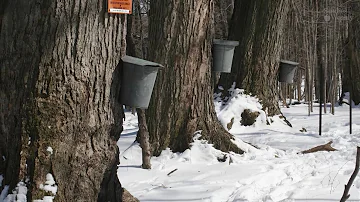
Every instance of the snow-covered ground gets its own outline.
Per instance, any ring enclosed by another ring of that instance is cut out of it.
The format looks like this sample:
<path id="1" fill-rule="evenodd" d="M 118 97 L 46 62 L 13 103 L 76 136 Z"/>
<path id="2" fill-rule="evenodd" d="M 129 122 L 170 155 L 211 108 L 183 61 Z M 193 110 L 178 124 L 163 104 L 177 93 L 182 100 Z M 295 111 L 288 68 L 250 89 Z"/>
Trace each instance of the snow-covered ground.
<path id="1" fill-rule="evenodd" d="M 314 112 L 308 117 L 307 105 L 303 104 L 290 106 L 290 108 L 280 108 L 284 114 L 294 127 L 290 128 L 278 117 L 268 118 L 255 98 L 243 94 L 238 88 L 226 104 L 216 98 L 215 105 L 219 119 L 225 127 L 234 117 L 234 123 L 230 131 L 236 138 L 235 142 L 247 152 L 242 155 L 232 153 L 227 154 L 215 149 L 204 141 L 198 139 L 199 135 L 194 135 L 194 142 L 191 148 L 182 153 L 174 153 L 169 150 L 164 150 L 160 156 L 151 158 L 152 170 L 141 169 L 141 149 L 138 144 L 134 143 L 137 129 L 137 117 L 127 112 L 124 130 L 118 143 L 121 153 L 118 175 L 122 185 L 141 201 L 165 201 L 169 202 L 182 201 L 243 202 L 271 202 L 310 201 L 319 202 L 340 201 L 344 188 L 355 167 L 356 146 L 360 146 L 360 108 L 353 108 L 353 134 L 349 135 L 349 105 L 336 107 L 335 115 L 327 114 L 323 115 L 322 137 L 318 135 L 318 107 L 314 107 Z M 257 111 L 261 114 L 254 125 L 245 127 L 240 125 L 241 113 L 245 109 Z M 304 154 L 298 154 L 302 151 L 333 140 L 332 146 L 338 151 Z M 347 201 L 360 201 L 360 173 L 350 189 L 351 198 Z M 217 158 L 225 155 L 227 157 L 225 162 L 219 162 Z M 248 142 L 258 147 L 245 146 L 244 142 Z M 267 120 L 273 123 L 270 125 L 266 125 Z M 304 127 L 308 132 L 300 132 Z"/>

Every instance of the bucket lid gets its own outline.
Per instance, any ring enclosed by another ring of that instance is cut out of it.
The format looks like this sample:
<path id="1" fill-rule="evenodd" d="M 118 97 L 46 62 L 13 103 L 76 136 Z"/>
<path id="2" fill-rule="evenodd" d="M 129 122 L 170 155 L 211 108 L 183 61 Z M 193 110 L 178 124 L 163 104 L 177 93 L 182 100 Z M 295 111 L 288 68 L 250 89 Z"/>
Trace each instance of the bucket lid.
<path id="1" fill-rule="evenodd" d="M 299 63 L 291 61 L 285 60 L 280 60 L 281 63 L 284 63 L 297 66 L 298 64 L 299 66 Z"/>
<path id="2" fill-rule="evenodd" d="M 232 46 L 234 47 L 239 45 L 239 42 L 237 41 L 224 40 L 218 39 L 214 39 L 213 42 L 213 44 L 227 46 Z"/>
<path id="3" fill-rule="evenodd" d="M 135 65 L 144 66 L 159 67 L 163 67 L 162 65 L 154 62 L 152 62 L 138 58 L 126 55 L 121 58 L 123 62 L 128 63 L 137 64 Z"/>

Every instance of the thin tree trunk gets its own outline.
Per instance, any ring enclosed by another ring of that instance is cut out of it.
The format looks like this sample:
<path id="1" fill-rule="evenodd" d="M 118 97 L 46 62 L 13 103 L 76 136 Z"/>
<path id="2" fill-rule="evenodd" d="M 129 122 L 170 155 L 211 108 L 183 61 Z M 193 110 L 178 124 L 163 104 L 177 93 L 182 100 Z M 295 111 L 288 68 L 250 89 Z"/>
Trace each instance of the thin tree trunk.
<path id="1" fill-rule="evenodd" d="M 303 38 L 303 47 L 305 51 L 306 65 L 306 75 L 305 80 L 306 82 L 305 91 L 308 104 L 308 113 L 309 117 L 312 111 L 312 60 L 310 56 L 311 54 L 311 48 L 310 44 L 311 36 L 311 32 L 309 24 L 310 24 L 310 20 L 306 21 L 304 17 L 308 17 L 306 7 L 307 9 L 306 3 L 302 2 L 301 0 L 302 10 L 302 18 L 304 22 L 307 22 L 302 26 L 304 27 Z"/>
<path id="2" fill-rule="evenodd" d="M 328 57 L 328 28 L 330 22 L 329 21 L 325 21 L 324 28 L 324 32 L 325 36 L 324 41 L 324 55 L 325 61 L 324 59 L 323 74 L 323 85 L 325 85 L 321 88 L 323 88 L 323 94 L 324 112 L 326 115 L 327 111 L 327 98 L 328 84 L 327 86 L 328 80 L 328 62 L 329 64 Z M 324 2 L 320 2 L 324 4 L 325 3 L 325 16 L 329 15 L 328 14 L 327 10 L 328 8 L 328 0 L 324 0 L 326 1 Z"/>
<path id="3" fill-rule="evenodd" d="M 338 78 L 338 54 L 339 50 L 338 45 L 339 36 L 338 38 L 339 33 L 338 28 L 337 22 L 338 23 L 337 19 L 337 15 L 334 20 L 334 29 L 333 46 L 335 50 L 334 49 L 333 55 L 334 53 L 333 60 L 334 60 L 333 65 L 334 63 L 332 70 L 332 75 L 331 98 L 331 112 L 334 116 L 335 112 L 335 106 L 337 98 L 337 94 Z M 340 2 L 336 1 L 336 13 L 338 13 L 338 9 L 339 3 Z"/>
<path id="4" fill-rule="evenodd" d="M 151 169 L 151 164 L 150 160 L 151 156 L 151 150 L 149 140 L 149 134 L 147 126 L 145 114 L 145 110 L 143 109 L 138 109 L 140 108 L 136 109 L 138 117 L 138 121 L 139 129 L 138 134 L 140 141 L 140 145 L 142 149 L 142 168 L 145 169 Z"/>
<path id="5" fill-rule="evenodd" d="M 144 27 L 148 27 L 148 23 L 146 22 L 145 21 L 142 16 L 141 3 L 139 1 L 141 0 L 137 0 L 135 6 L 135 7 L 138 12 L 137 14 L 138 20 L 139 31 L 140 37 L 141 55 L 139 55 L 143 58 L 147 58 L 147 48 L 144 33 Z M 147 15 L 146 18 L 148 18 Z"/>
<path id="6" fill-rule="evenodd" d="M 139 0 L 134 1 L 134 6 L 136 9 L 134 13 L 128 17 L 128 22 L 127 45 L 127 54 L 131 56 L 136 57 L 144 58 L 145 52 L 143 48 L 144 39 L 143 38 L 142 31 L 143 33 L 142 26 L 141 13 Z M 145 114 L 145 110 L 138 108 L 136 110 L 138 117 L 138 125 L 139 129 L 138 131 L 136 140 L 139 142 L 142 149 L 142 168 L 147 169 L 151 169 L 151 165 L 150 161 L 151 155 L 151 150 L 149 142 L 149 134 Z M 140 43 L 134 43 L 135 39 L 135 35 L 140 37 L 140 41 L 136 40 Z"/>
<path id="7" fill-rule="evenodd" d="M 360 103 L 360 53 L 359 49 L 360 41 L 360 24 L 359 15 L 358 11 L 360 7 L 360 2 L 352 2 L 351 5 L 351 10 L 354 19 L 350 22 L 349 29 L 348 51 L 347 52 L 349 60 L 349 66 L 343 70 L 345 74 L 344 77 L 343 88 L 345 92 L 350 92 L 351 89 L 353 102 L 357 105 Z M 350 69 L 348 72 L 347 69 L 345 69 L 349 67 Z"/>

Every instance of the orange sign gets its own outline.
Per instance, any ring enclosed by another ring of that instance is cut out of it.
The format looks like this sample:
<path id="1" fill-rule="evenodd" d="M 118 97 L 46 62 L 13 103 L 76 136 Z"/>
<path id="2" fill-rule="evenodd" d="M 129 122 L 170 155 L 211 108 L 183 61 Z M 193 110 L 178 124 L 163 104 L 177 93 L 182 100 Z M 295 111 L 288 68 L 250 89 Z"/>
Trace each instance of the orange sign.
<path id="1" fill-rule="evenodd" d="M 126 14 L 131 14 L 132 12 L 132 0 L 108 0 L 108 13 Z"/>

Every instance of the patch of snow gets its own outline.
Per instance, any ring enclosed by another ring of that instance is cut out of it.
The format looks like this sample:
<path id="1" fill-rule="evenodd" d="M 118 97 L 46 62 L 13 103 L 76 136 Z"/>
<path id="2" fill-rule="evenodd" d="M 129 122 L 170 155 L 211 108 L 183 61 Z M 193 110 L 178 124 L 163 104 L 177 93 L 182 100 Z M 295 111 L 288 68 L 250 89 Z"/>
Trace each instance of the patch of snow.
<path id="1" fill-rule="evenodd" d="M 50 147 L 47 147 L 47 151 L 51 154 L 53 154 L 53 150 L 52 147 L 48 146 Z"/>
<path id="2" fill-rule="evenodd" d="M 234 89 L 230 92 L 231 96 L 225 101 L 221 100 L 221 94 L 217 94 L 215 98 L 215 109 L 216 109 L 219 121 L 221 122 L 224 128 L 228 130 L 227 124 L 233 121 L 232 127 L 228 132 L 235 131 L 241 131 L 248 130 L 249 127 L 257 127 L 266 126 L 267 120 L 266 112 L 262 110 L 262 106 L 257 98 L 245 94 L 243 89 Z M 251 126 L 242 126 L 240 122 L 241 120 L 241 115 L 246 108 L 252 112 L 259 112 L 259 116 L 257 118 L 255 123 Z"/>
<path id="3" fill-rule="evenodd" d="M 33 202 L 53 202 L 53 201 L 55 197 L 53 196 L 44 196 L 42 200 L 33 200 Z"/>
<path id="4" fill-rule="evenodd" d="M 51 192 L 53 196 L 45 196 L 41 199 L 36 199 L 32 201 L 35 202 L 53 202 L 54 199 L 57 192 L 57 186 L 55 181 L 51 173 L 48 173 L 46 176 L 46 180 L 44 184 L 40 184 L 39 188 L 47 192 Z"/>
<path id="5" fill-rule="evenodd" d="M 6 195 L 8 192 L 9 187 L 7 186 L 5 186 L 5 188 L 2 192 L 1 196 L 0 197 L 0 201 L 9 202 L 26 202 L 27 200 L 26 196 L 27 194 L 27 188 L 24 182 L 19 182 L 14 190 L 13 190 L 11 194 Z M 6 196 L 5 198 L 3 197 Z"/>
<path id="6" fill-rule="evenodd" d="M 44 184 L 40 184 L 40 187 L 39 188 L 45 191 L 51 192 L 54 195 L 56 195 L 57 190 L 57 186 L 55 181 L 52 175 L 53 174 L 48 173 L 46 176 L 46 180 Z"/>
<path id="7" fill-rule="evenodd" d="M 1 202 L 5 202 L 5 199 L 8 193 L 9 187 L 7 184 L 5 187 L 4 185 L 4 188 L 1 193 L 0 196 L 0 200 Z"/>
<path id="8" fill-rule="evenodd" d="M 128 148 L 130 144 L 133 144 L 135 139 L 132 137 L 136 136 L 138 129 L 138 119 L 137 114 L 134 115 L 130 112 L 125 112 L 125 119 L 123 123 L 123 131 L 117 143 L 120 153 L 120 162 L 122 157 L 123 158 L 121 154 Z"/>

